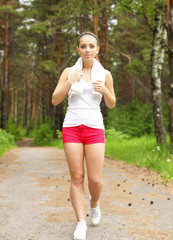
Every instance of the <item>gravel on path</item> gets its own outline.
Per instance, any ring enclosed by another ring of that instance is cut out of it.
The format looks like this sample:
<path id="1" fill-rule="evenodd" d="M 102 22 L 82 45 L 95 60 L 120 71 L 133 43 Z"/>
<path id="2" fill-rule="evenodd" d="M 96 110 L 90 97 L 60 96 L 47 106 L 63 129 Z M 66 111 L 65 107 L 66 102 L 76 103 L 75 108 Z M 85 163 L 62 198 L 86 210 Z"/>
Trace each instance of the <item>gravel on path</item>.
<path id="1" fill-rule="evenodd" d="M 73 210 L 70 203 L 69 192 L 70 178 L 65 156 L 63 150 L 49 147 L 31 147 L 26 147 L 21 143 L 20 147 L 11 150 L 4 154 L 0 159 L 0 240 L 68 240 L 72 239 L 73 232 L 76 225 L 76 221 Z M 104 186 L 100 202 L 103 216 L 99 227 L 91 227 L 89 220 L 89 194 L 87 186 L 87 178 L 85 182 L 86 196 L 86 218 L 88 226 L 87 236 L 87 240 L 173 240 L 173 183 L 166 183 L 161 179 L 160 175 L 145 168 L 139 168 L 132 165 L 128 165 L 121 161 L 114 161 L 108 158 L 105 158 L 103 173 Z"/>

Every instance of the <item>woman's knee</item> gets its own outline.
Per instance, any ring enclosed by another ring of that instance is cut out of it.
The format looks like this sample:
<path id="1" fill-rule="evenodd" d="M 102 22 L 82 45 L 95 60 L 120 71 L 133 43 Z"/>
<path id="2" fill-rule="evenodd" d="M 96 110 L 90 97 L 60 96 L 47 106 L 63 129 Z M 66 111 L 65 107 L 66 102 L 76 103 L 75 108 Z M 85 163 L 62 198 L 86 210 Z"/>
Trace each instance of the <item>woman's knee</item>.
<path id="1" fill-rule="evenodd" d="M 83 185 L 84 181 L 84 174 L 74 174 L 72 175 L 71 176 L 71 183 L 75 185 L 75 186 L 79 186 Z"/>
<path id="2" fill-rule="evenodd" d="M 95 186 L 95 187 L 103 185 L 102 184 L 102 178 L 98 177 L 99 178 L 95 177 L 92 177 L 94 178 L 88 178 L 89 185 Z"/>

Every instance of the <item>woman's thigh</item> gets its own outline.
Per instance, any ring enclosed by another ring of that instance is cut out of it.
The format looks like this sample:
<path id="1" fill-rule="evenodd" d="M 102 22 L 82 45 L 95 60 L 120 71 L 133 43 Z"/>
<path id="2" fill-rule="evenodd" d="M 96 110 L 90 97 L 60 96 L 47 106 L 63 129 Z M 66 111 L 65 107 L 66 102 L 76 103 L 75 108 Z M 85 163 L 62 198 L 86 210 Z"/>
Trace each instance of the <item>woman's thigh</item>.
<path id="1" fill-rule="evenodd" d="M 72 177 L 74 176 L 83 175 L 84 173 L 84 149 L 83 144 L 79 143 L 64 143 L 64 149 L 66 156 L 70 172 L 70 173 Z"/>
<path id="2" fill-rule="evenodd" d="M 97 181 L 96 182 L 100 180 L 102 176 L 102 171 L 104 162 L 105 144 L 103 143 L 97 143 L 95 144 L 85 145 L 85 156 L 87 168 L 88 180 L 95 181 Z"/>

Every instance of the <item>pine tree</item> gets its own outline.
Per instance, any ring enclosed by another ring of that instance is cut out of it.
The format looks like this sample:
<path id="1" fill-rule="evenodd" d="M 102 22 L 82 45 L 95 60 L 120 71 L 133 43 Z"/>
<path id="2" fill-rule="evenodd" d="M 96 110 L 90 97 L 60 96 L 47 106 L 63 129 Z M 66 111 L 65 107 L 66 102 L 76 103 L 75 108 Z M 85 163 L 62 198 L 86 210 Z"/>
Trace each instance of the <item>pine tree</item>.
<path id="1" fill-rule="evenodd" d="M 2 34 L 2 30 L 1 31 L 3 38 L 3 43 L 4 47 L 3 52 L 3 61 L 1 65 L 2 74 L 1 79 L 1 128 L 6 130 L 7 126 L 7 122 L 9 110 L 10 102 L 10 95 L 9 97 L 10 91 L 9 92 L 10 86 L 10 67 L 9 62 L 11 61 L 10 50 L 11 47 L 13 42 L 12 30 L 14 27 L 11 20 L 15 21 L 15 19 L 20 17 L 20 13 L 16 10 L 19 6 L 18 1 L 16 1 L 14 5 L 10 0 L 6 0 L 5 5 L 3 5 L 2 6 L 3 2 L 1 2 L 1 13 L 2 15 L 1 20 L 1 30 L 4 22 L 4 28 Z M 10 30 L 11 28 L 11 32 L 10 34 Z"/>

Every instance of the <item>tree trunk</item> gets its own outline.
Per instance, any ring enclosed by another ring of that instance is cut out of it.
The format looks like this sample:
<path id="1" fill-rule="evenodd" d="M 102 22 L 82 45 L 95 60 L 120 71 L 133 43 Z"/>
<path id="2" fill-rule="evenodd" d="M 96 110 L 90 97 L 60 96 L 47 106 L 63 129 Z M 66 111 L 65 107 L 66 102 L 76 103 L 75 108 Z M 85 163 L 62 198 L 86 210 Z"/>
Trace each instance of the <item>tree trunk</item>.
<path id="1" fill-rule="evenodd" d="M 120 80 L 120 95 L 119 100 L 120 104 L 123 104 L 124 102 L 124 96 L 123 98 L 124 94 L 124 58 L 121 54 L 120 56 L 121 60 L 121 65 Z"/>
<path id="2" fill-rule="evenodd" d="M 128 81 L 128 87 L 126 87 L 126 96 L 128 96 L 128 100 L 127 100 L 128 102 L 133 100 L 134 98 L 135 100 L 136 94 L 136 88 L 134 79 L 133 75 L 129 73 L 127 77 Z M 133 44 L 131 38 L 132 40 L 132 30 L 131 26 L 128 26 L 128 36 L 129 38 L 128 47 L 130 55 L 131 56 L 133 56 Z"/>
<path id="3" fill-rule="evenodd" d="M 32 93 L 32 86 L 31 79 L 29 78 L 28 82 L 28 86 L 27 101 L 27 131 L 26 133 L 28 137 L 29 133 L 29 132 L 31 128 L 31 115 L 32 101 L 31 103 L 32 99 L 31 95 Z"/>
<path id="4" fill-rule="evenodd" d="M 41 78 L 41 97 L 42 105 L 41 103 L 42 109 L 42 120 L 44 124 L 45 122 L 45 86 L 44 73 L 42 69 Z M 44 62 L 45 58 L 45 56 L 44 47 L 45 43 L 43 38 L 41 42 L 42 56 L 42 62 Z"/>
<path id="5" fill-rule="evenodd" d="M 92 0 L 93 4 L 93 32 L 97 37 L 98 35 L 98 20 L 96 10 L 97 12 L 97 0 Z"/>
<path id="6" fill-rule="evenodd" d="M 0 18 L 0 46 L 2 46 L 2 41 L 1 43 L 2 35 L 2 18 Z M 1 61 L 2 54 L 0 50 L 0 71 L 2 71 L 1 66 L 1 65 L 2 59 Z M 4 6 L 3 5 L 3 0 L 1 0 L 0 3 L 0 7 Z M 2 83 L 2 79 L 1 77 L 0 85 L 0 89 L 1 89 Z"/>
<path id="7" fill-rule="evenodd" d="M 37 103 L 36 107 L 37 105 L 36 112 L 36 121 L 37 129 L 39 129 L 40 123 L 40 114 L 41 116 L 40 112 L 41 108 L 40 109 L 41 97 L 41 92 L 39 88 L 37 91 L 37 95 L 36 95 L 38 100 Z"/>
<path id="8" fill-rule="evenodd" d="M 22 127 L 24 128 L 26 126 L 27 118 L 27 78 L 25 74 L 24 75 L 24 87 L 23 91 L 24 89 L 23 94 L 22 109 Z"/>
<path id="9" fill-rule="evenodd" d="M 166 5 L 166 24 L 168 39 L 168 53 L 169 61 L 170 77 L 169 94 L 169 98 L 168 103 L 170 119 L 169 129 L 170 131 L 170 147 L 172 152 L 173 150 L 173 0 L 167 0 Z"/>
<path id="10" fill-rule="evenodd" d="M 15 99 L 14 92 L 15 91 L 12 91 L 11 104 L 11 122 L 14 123 L 14 99 L 15 101 L 14 97 Z"/>
<path id="11" fill-rule="evenodd" d="M 101 47 L 99 57 L 100 55 L 100 60 L 104 68 L 108 69 L 108 19 L 106 15 L 106 11 L 105 8 L 102 12 L 102 14 L 100 18 L 100 37 L 99 35 L 100 43 Z"/>
<path id="12" fill-rule="evenodd" d="M 11 97 L 10 94 L 11 96 L 11 91 L 10 90 L 12 82 L 10 78 L 11 71 L 10 66 L 10 58 L 8 58 L 8 80 L 7 95 L 7 120 L 8 120 L 10 112 L 10 107 Z"/>
<path id="13" fill-rule="evenodd" d="M 54 138 L 58 138 L 57 137 L 56 131 L 57 129 L 62 130 L 62 126 L 64 117 L 64 104 L 63 102 L 61 103 L 57 106 L 55 108 L 55 112 L 54 119 L 55 117 L 54 130 Z M 58 75 L 60 75 L 59 70 L 60 70 L 61 62 L 62 49 L 61 42 L 61 36 L 62 32 L 61 29 L 59 29 L 57 30 L 56 39 L 56 50 L 58 54 L 57 58 L 56 59 L 57 65 Z"/>
<path id="14" fill-rule="evenodd" d="M 47 116 L 50 120 L 51 118 L 51 105 L 50 107 L 51 99 L 51 85 L 50 74 L 48 74 L 47 79 L 48 77 L 47 82 L 47 89 L 46 102 Z"/>
<path id="15" fill-rule="evenodd" d="M 34 84 L 33 87 L 33 97 L 32 112 L 32 120 L 34 126 L 36 123 L 37 128 L 39 128 L 40 114 L 40 89 L 37 88 L 36 84 L 32 83 Z"/>
<path id="16" fill-rule="evenodd" d="M 17 126 L 18 122 L 18 92 L 17 88 L 14 92 L 15 96 L 14 110 L 14 121 Z"/>
<path id="17" fill-rule="evenodd" d="M 109 47 L 108 40 L 108 24 L 107 11 L 108 10 L 104 9 L 100 18 L 100 37 L 99 35 L 100 43 L 100 47 L 99 58 L 101 63 L 105 69 L 108 69 L 108 45 Z M 104 101 L 101 102 L 101 108 L 104 119 L 107 115 L 107 109 L 106 105 Z M 101 6 L 102 2 L 102 1 L 100 1 L 99 3 Z"/>
<path id="18" fill-rule="evenodd" d="M 161 73 L 162 67 L 164 60 L 164 55 L 165 51 L 164 44 L 163 45 L 165 38 L 166 40 L 166 31 L 163 25 L 162 26 L 162 21 L 163 5 L 161 4 L 157 4 L 156 7 L 155 20 L 155 24 L 153 34 L 153 39 L 151 57 L 151 77 L 152 91 L 153 107 L 153 111 L 155 128 L 155 132 L 157 143 L 157 144 L 161 145 L 159 144 L 167 145 L 166 134 L 163 119 L 162 108 L 161 87 Z"/>
<path id="19" fill-rule="evenodd" d="M 5 18 L 5 25 L 4 42 L 4 62 L 3 77 L 1 89 L 1 127 L 2 129 L 6 129 L 7 115 L 7 99 L 8 81 L 8 62 L 9 44 L 9 15 L 7 14 Z M 7 0 L 6 3 L 7 6 L 9 4 L 9 0 Z"/>

